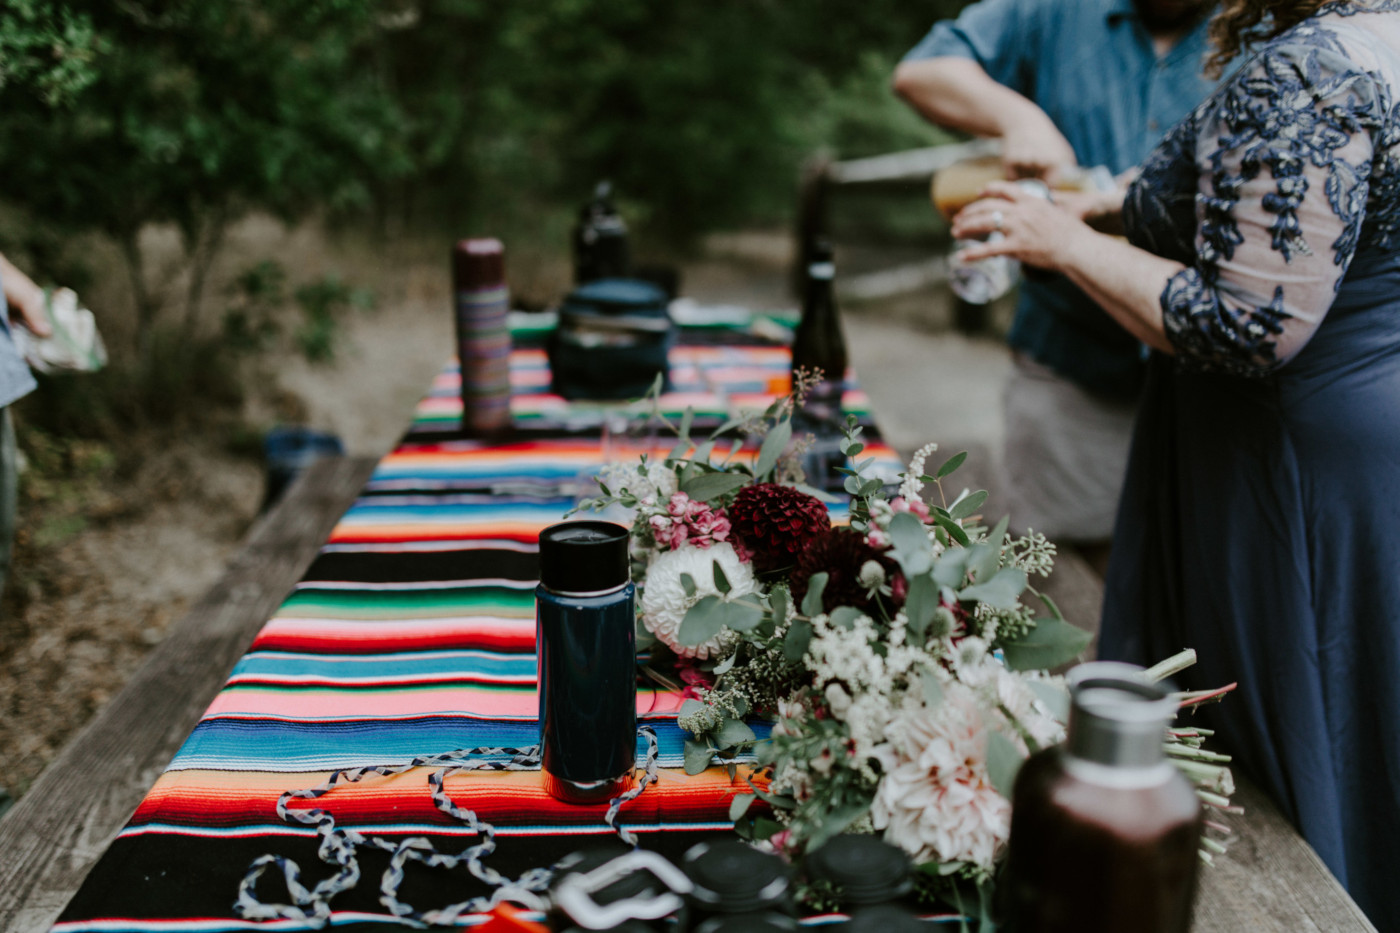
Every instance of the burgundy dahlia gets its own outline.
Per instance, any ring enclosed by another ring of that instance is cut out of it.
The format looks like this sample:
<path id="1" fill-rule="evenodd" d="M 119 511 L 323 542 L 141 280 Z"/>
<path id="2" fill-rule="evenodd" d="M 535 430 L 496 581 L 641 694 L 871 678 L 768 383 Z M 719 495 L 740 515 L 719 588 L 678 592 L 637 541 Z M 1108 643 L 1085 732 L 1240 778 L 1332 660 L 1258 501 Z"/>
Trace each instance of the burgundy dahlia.
<path id="1" fill-rule="evenodd" d="M 788 579 L 793 601 L 799 606 L 806 595 L 811 577 L 819 572 L 829 574 L 822 596 L 823 610 L 829 612 L 840 606 L 850 606 L 875 617 L 879 616 L 881 607 L 891 615 L 904 600 L 872 590 L 860 581 L 861 570 L 868 561 L 875 561 L 884 569 L 886 581 L 893 593 L 899 568 L 887 551 L 871 545 L 863 534 L 848 527 L 834 528 L 811 542 L 800 554 L 795 568 Z"/>
<path id="2" fill-rule="evenodd" d="M 740 490 L 728 510 L 732 538 L 736 538 L 751 554 L 755 570 L 761 574 L 792 567 L 797 557 L 810 541 L 830 529 L 830 518 L 825 505 L 814 497 L 787 486 L 769 483 L 746 486 Z"/>

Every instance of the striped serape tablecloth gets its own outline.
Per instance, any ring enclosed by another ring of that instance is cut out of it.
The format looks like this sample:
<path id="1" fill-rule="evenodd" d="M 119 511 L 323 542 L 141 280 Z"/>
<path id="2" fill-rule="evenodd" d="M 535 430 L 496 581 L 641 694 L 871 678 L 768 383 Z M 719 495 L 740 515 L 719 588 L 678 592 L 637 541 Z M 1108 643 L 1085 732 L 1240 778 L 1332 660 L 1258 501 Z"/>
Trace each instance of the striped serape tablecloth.
<path id="1" fill-rule="evenodd" d="M 318 924 L 302 919 L 247 920 L 234 910 L 241 883 L 254 860 L 270 854 L 296 861 L 308 888 L 335 873 L 317 858 L 317 829 L 278 817 L 279 795 L 320 785 L 335 771 L 373 766 L 408 770 L 343 784 L 316 800 L 295 800 L 289 809 L 328 811 L 339 829 L 394 842 L 417 835 L 454 854 L 480 840 L 475 830 L 436 806 L 426 767 L 409 767 L 417 757 L 468 749 L 526 747 L 538 743 L 533 589 L 537 581 L 536 535 L 573 506 L 585 479 L 608 459 L 630 457 L 629 432 L 616 426 L 620 405 L 570 403 L 550 393 L 547 358 L 528 328 L 518 332 L 512 363 L 514 437 L 499 445 L 462 439 L 456 427 L 461 413 L 455 364 L 438 374 L 401 443 L 385 457 L 296 587 L 260 632 L 184 745 L 87 878 L 55 927 L 68 933 L 312 928 Z M 441 788 L 453 802 L 495 826 L 496 851 L 481 861 L 510 879 L 585 846 L 621 844 L 604 822 L 605 806 L 566 805 L 545 794 L 539 770 L 451 772 Z M 729 829 L 729 800 L 747 787 L 718 766 L 694 777 L 682 771 L 683 735 L 675 720 L 681 697 L 639 682 L 638 714 L 656 735 L 660 779 L 620 810 L 620 822 L 650 847 L 675 859 L 700 837 Z M 787 347 L 728 330 L 688 330 L 672 354 L 672 390 L 660 403 L 672 415 L 693 408 L 697 435 L 740 410 L 761 409 L 789 388 Z M 360 882 L 331 900 L 328 924 L 337 929 L 402 928 L 380 900 L 380 878 L 391 862 L 388 852 L 366 847 L 359 853 Z M 491 892 L 463 867 L 445 871 L 410 862 L 396 897 L 422 911 Z M 896 455 L 876 439 L 862 392 L 852 389 L 845 404 L 866 422 L 867 451 L 890 477 L 900 469 Z M 254 889 L 260 901 L 288 903 L 288 885 L 272 870 Z M 483 919 L 466 913 L 454 921 L 469 928 Z M 498 752 L 481 758 L 499 764 L 511 756 Z M 639 736 L 639 764 L 647 747 Z"/>

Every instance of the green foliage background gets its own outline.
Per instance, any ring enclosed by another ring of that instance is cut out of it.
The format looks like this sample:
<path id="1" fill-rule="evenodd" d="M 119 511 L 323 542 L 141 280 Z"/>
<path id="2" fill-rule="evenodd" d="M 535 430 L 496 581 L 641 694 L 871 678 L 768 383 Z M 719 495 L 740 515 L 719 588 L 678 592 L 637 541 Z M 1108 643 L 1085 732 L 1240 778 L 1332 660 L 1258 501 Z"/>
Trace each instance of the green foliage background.
<path id="1" fill-rule="evenodd" d="M 957 0 L 804 0 L 531 0 L 527 3 L 465 0 L 7 0 L 0 25 L 0 198 L 61 227 L 95 227 L 122 241 L 149 222 L 175 222 L 196 254 L 228 219 L 254 207 L 290 216 L 314 207 L 423 224 L 503 212 L 519 205 L 577 204 L 601 177 L 609 177 L 642 223 L 674 241 L 726 224 L 778 219 L 790 211 L 796 167 L 805 154 L 825 145 L 844 157 L 925 144 L 930 132 L 889 95 L 890 68 L 936 19 L 963 5 Z"/>

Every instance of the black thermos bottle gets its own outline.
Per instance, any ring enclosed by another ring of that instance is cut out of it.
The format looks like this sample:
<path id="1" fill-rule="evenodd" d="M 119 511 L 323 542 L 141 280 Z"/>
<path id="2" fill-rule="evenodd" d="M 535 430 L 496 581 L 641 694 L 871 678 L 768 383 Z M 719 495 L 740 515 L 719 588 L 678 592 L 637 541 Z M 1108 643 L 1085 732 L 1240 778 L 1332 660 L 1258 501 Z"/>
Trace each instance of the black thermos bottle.
<path id="1" fill-rule="evenodd" d="M 636 734 L 635 632 L 634 587 L 630 580 L 627 527 L 603 521 L 580 521 L 555 524 L 540 532 L 540 583 L 536 590 L 539 715 L 542 762 L 547 791 L 560 800 L 582 803 L 605 801 L 629 788 L 635 764 Z"/>

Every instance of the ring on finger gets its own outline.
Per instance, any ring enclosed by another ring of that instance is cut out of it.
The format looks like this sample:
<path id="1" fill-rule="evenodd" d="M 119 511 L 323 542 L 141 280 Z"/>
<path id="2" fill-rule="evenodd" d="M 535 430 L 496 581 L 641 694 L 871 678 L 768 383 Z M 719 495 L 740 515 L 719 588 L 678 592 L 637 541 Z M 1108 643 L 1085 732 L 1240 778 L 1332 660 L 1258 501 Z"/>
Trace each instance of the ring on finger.
<path id="1" fill-rule="evenodd" d="M 999 210 L 994 210 L 991 215 L 991 218 L 994 231 L 999 233 L 1003 231 L 1004 219 L 1003 213 Z"/>

